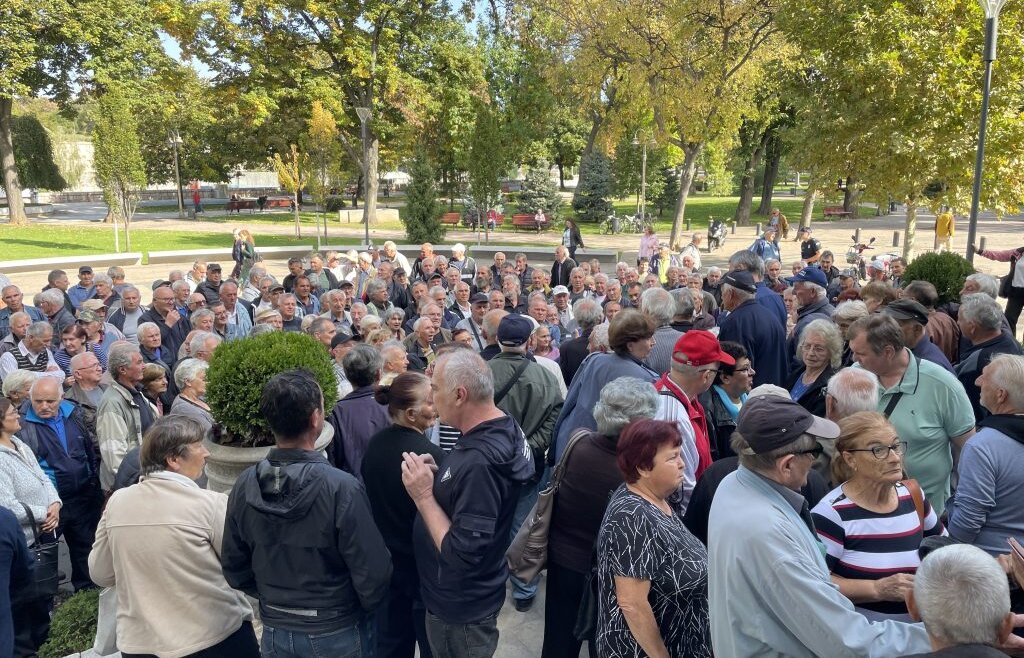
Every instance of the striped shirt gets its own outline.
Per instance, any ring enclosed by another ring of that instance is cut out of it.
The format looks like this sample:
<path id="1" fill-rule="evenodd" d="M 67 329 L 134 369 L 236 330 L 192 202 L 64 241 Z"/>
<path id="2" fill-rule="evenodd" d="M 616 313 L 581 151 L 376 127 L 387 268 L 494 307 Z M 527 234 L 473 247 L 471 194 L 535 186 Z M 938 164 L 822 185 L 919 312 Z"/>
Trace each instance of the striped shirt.
<path id="1" fill-rule="evenodd" d="M 827 550 L 826 561 L 833 575 L 848 579 L 877 580 L 899 573 L 914 574 L 921 561 L 917 552 L 923 537 L 947 534 L 936 514 L 927 501 L 924 501 L 925 518 L 922 525 L 910 492 L 901 482 L 896 485 L 899 501 L 896 509 L 887 513 L 876 513 L 860 507 L 846 496 L 841 485 L 828 493 L 811 511 L 817 534 Z M 875 602 L 858 604 L 865 608 L 887 614 L 905 614 L 907 610 L 904 602 Z"/>

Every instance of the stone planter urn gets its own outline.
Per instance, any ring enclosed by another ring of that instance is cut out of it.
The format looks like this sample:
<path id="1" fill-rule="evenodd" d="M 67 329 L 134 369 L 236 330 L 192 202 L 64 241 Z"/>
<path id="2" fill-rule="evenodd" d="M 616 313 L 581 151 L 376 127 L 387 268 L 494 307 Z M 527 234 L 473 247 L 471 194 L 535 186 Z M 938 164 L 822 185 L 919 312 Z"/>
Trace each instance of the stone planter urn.
<path id="1" fill-rule="evenodd" d="M 204 444 L 210 454 L 207 460 L 205 471 L 208 478 L 208 489 L 214 491 L 225 493 L 229 493 L 238 477 L 244 470 L 265 458 L 271 447 L 240 447 L 217 444 L 205 439 Z M 315 444 L 315 448 L 320 452 L 324 452 L 333 439 L 334 432 L 332 426 L 325 422 L 322 430 Z"/>

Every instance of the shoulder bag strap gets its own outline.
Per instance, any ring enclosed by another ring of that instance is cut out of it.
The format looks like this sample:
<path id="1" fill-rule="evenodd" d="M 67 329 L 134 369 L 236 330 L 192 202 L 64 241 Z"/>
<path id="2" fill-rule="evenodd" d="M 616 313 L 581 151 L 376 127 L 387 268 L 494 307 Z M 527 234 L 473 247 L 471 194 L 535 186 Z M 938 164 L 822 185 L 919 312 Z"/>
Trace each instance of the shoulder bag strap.
<path id="1" fill-rule="evenodd" d="M 589 434 L 590 430 L 586 428 L 580 428 L 571 435 L 565 449 L 552 474 L 550 488 L 552 493 L 556 493 L 559 487 L 565 471 L 571 451 L 578 442 Z"/>
<path id="2" fill-rule="evenodd" d="M 495 393 L 494 400 L 494 404 L 498 405 L 508 393 L 512 387 L 529 365 L 530 361 L 524 356 L 524 360 L 516 369 L 510 378 L 503 387 L 499 391 Z"/>
<path id="3" fill-rule="evenodd" d="M 31 509 L 28 505 L 21 503 L 29 519 L 32 530 L 34 541 L 34 545 L 38 545 L 40 537 L 38 525 Z"/>
<path id="4" fill-rule="evenodd" d="M 923 531 L 925 516 L 925 504 L 923 492 L 918 482 L 914 478 L 909 478 L 901 482 L 908 489 L 914 504 L 922 529 Z"/>
<path id="5" fill-rule="evenodd" d="M 904 394 L 900 391 L 893 395 L 883 412 L 884 416 L 888 419 L 891 415 L 897 406 Z M 919 356 L 911 352 L 911 355 L 915 360 L 918 370 L 920 370 L 920 364 L 921 360 Z"/>

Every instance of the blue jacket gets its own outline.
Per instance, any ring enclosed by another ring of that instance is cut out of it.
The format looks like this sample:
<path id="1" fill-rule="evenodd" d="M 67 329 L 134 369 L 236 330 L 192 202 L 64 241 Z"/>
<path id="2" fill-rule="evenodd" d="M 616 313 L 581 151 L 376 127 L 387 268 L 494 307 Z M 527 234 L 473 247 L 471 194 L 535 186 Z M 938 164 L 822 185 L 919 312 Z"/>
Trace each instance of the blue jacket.
<path id="1" fill-rule="evenodd" d="M 0 507 L 0 656 L 12 656 L 14 632 L 12 621 L 11 600 L 11 592 L 16 591 L 29 582 L 34 567 L 35 559 L 28 549 L 24 535 L 14 514 L 6 508 Z"/>
<path id="2" fill-rule="evenodd" d="M 758 282 L 756 285 L 755 299 L 763 306 L 772 313 L 773 317 L 777 318 L 781 327 L 785 329 L 787 325 L 787 311 L 782 296 L 766 286 L 763 282 Z"/>
<path id="3" fill-rule="evenodd" d="M 791 337 L 788 341 L 787 349 L 791 369 L 800 368 L 802 362 L 797 360 L 796 350 L 801 334 L 808 324 L 817 319 L 830 320 L 835 310 L 825 297 L 812 304 L 799 308 L 797 314 L 797 322 Z"/>
<path id="4" fill-rule="evenodd" d="M 0 336 L 7 336 L 10 332 L 10 317 L 13 312 L 6 308 L 0 311 Z M 38 309 L 32 306 L 25 305 L 24 310 L 31 318 L 33 322 L 42 321 L 47 320 L 46 316 Z"/>
<path id="5" fill-rule="evenodd" d="M 58 416 L 62 421 L 64 437 L 60 437 L 53 422 L 48 422 L 38 417 L 30 404 L 26 405 L 19 437 L 32 449 L 43 471 L 51 480 L 62 498 L 71 497 L 89 487 L 98 485 L 98 471 L 99 465 L 95 445 L 79 415 L 80 411 L 73 402 L 65 400 L 60 405 Z"/>
<path id="6" fill-rule="evenodd" d="M 387 408 L 374 400 L 374 386 L 368 386 L 354 390 L 336 403 L 327 420 L 334 429 L 334 439 L 327 449 L 328 458 L 332 465 L 351 474 L 362 482 L 362 461 L 371 437 L 392 424 Z"/>
<path id="7" fill-rule="evenodd" d="M 788 361 L 786 353 L 786 341 L 784 329 L 773 318 L 772 313 L 755 299 L 751 299 L 738 306 L 721 321 L 719 336 L 719 341 L 732 341 L 742 344 L 749 355 L 756 372 L 753 382 L 754 387 L 766 383 L 784 386 L 788 376 Z M 772 295 L 777 296 L 775 292 L 768 291 Z"/>

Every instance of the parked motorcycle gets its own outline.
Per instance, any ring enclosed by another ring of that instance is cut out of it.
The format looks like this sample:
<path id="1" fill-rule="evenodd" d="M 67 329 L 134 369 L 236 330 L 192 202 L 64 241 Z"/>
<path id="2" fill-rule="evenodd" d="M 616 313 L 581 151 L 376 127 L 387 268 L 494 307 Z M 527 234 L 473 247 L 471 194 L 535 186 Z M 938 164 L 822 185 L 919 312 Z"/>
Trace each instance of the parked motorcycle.
<path id="1" fill-rule="evenodd" d="M 846 262 L 856 267 L 860 280 L 866 279 L 866 260 L 863 254 L 867 250 L 873 249 L 873 244 L 876 240 L 875 236 L 871 238 L 868 243 L 858 243 L 856 234 L 850 237 L 853 243 L 847 250 L 846 255 Z"/>
<path id="2" fill-rule="evenodd" d="M 707 236 L 708 250 L 713 251 L 723 245 L 726 239 L 726 224 L 724 220 L 719 218 L 712 218 L 709 224 Z"/>

